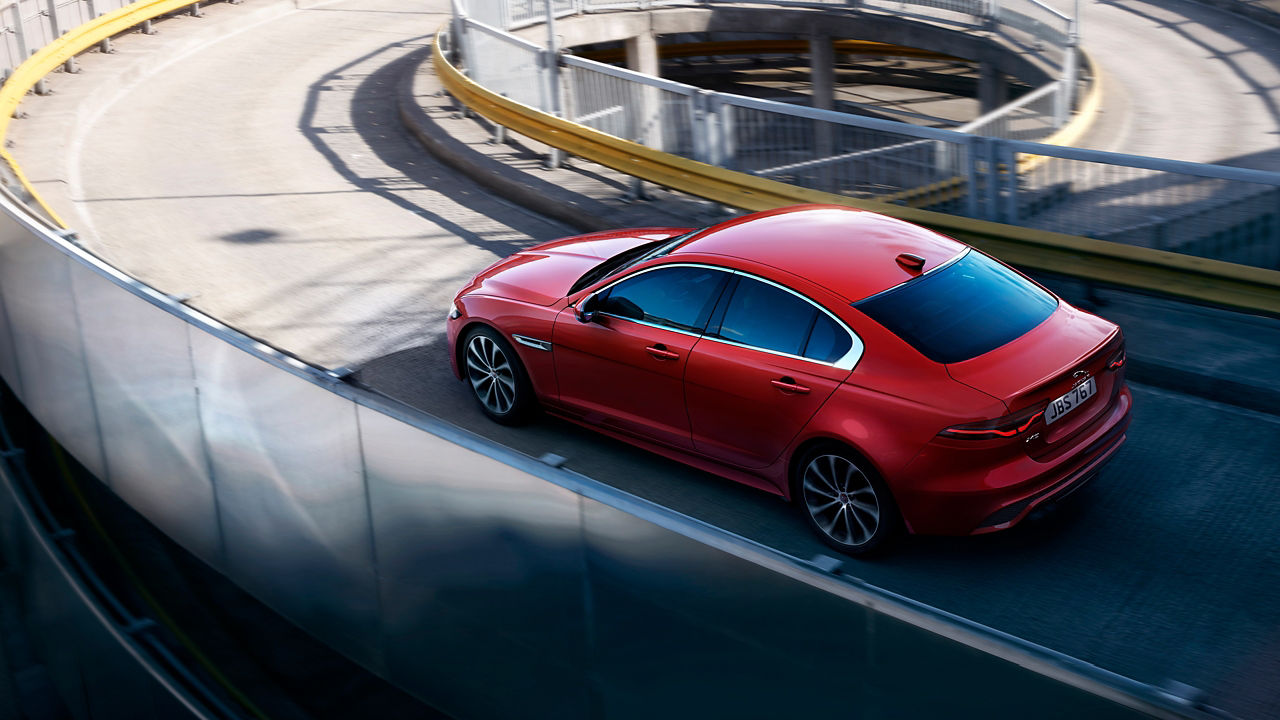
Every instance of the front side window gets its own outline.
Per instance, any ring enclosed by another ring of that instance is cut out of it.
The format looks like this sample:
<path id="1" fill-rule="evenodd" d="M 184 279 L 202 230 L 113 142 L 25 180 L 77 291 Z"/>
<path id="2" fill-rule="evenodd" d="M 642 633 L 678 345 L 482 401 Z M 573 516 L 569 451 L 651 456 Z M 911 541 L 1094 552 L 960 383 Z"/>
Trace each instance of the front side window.
<path id="1" fill-rule="evenodd" d="M 600 295 L 596 307 L 601 312 L 619 317 L 690 331 L 699 332 L 703 330 L 728 275 L 723 272 L 703 267 L 680 266 L 647 271 L 623 280 Z"/>
<path id="2" fill-rule="evenodd" d="M 852 346 L 852 339 L 848 332 L 811 302 L 778 287 L 746 277 L 741 277 L 726 307 L 716 335 L 726 340 L 756 348 L 833 363 L 846 355 Z"/>

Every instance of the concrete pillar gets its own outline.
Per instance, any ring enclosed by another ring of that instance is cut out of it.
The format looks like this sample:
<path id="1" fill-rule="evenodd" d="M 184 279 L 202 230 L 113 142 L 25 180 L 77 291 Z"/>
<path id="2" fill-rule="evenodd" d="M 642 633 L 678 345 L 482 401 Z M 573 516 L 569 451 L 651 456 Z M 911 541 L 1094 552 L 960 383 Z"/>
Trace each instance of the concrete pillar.
<path id="1" fill-rule="evenodd" d="M 979 108 L 979 114 L 984 114 L 993 111 L 1008 102 L 1008 84 L 1004 75 L 994 68 L 991 63 L 981 63 L 979 70 L 979 86 L 978 90 Z"/>
<path id="2" fill-rule="evenodd" d="M 835 106 L 835 62 L 834 51 L 831 36 L 816 34 L 809 39 L 810 57 L 810 77 L 811 105 L 816 109 L 833 110 Z M 829 157 L 835 154 L 833 126 L 826 122 L 814 122 L 814 135 L 813 158 L 818 159 Z M 819 189 L 829 192 L 838 192 L 835 169 L 832 165 L 823 165 L 816 168 L 816 179 Z"/>
<path id="3" fill-rule="evenodd" d="M 660 91 L 655 87 L 645 86 L 639 94 L 639 104 L 632 119 L 631 139 L 648 147 L 660 150 L 664 149 L 661 115 L 662 107 Z M 659 60 L 656 37 L 652 32 L 646 32 L 625 40 L 625 47 L 627 67 L 637 72 L 657 78 L 660 74 Z"/>
<path id="4" fill-rule="evenodd" d="M 835 96 L 835 62 L 833 46 L 831 38 L 825 35 L 815 35 L 809 39 L 810 57 L 812 107 L 819 109 L 833 109 Z"/>
<path id="5" fill-rule="evenodd" d="M 659 56 L 657 48 L 656 37 L 651 31 L 625 40 L 626 66 L 631 70 L 655 77 L 660 76 Z"/>

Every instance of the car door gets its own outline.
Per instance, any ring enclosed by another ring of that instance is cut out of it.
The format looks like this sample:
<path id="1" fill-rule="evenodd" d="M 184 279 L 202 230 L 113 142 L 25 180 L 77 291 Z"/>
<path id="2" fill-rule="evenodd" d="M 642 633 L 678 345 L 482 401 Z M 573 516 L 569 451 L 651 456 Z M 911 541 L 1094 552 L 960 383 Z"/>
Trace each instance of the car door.
<path id="1" fill-rule="evenodd" d="M 803 296 L 776 284 L 740 274 L 726 293 L 731 293 L 690 357 L 685 376 L 686 400 L 695 449 L 702 454 L 743 468 L 761 468 L 773 463 L 848 375 L 862 348 L 861 341 L 834 317 Z"/>
<path id="2" fill-rule="evenodd" d="M 675 264 L 640 270 L 596 294 L 592 322 L 580 322 L 571 307 L 558 314 L 553 335 L 555 363 L 562 407 L 583 420 L 683 449 L 692 448 L 688 416 L 685 409 L 683 384 L 685 367 L 730 274 L 707 266 Z"/>

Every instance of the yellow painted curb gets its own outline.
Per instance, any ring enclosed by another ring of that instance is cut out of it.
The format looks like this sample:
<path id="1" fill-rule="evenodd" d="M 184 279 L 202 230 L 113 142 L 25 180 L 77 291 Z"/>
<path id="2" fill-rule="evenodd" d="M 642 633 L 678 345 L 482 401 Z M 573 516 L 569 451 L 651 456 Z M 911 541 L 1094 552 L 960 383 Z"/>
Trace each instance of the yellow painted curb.
<path id="1" fill-rule="evenodd" d="M 1040 143 L 1063 147 L 1074 147 L 1091 128 L 1101 110 L 1103 91 L 1103 73 L 1083 48 L 1078 48 L 1081 65 L 1088 67 L 1092 80 L 1085 96 L 1080 105 L 1080 110 L 1059 130 Z M 1045 155 L 1020 155 L 1018 159 L 1018 172 L 1030 172 L 1049 160 Z"/>
<path id="2" fill-rule="evenodd" d="M 40 80 L 70 59 L 103 40 L 123 32 L 147 20 L 193 5 L 201 0 L 141 0 L 72 29 L 38 51 L 16 68 L 0 89 L 0 145 L 2 147 L 10 123 L 24 97 Z M 30 195 L 56 224 L 64 229 L 68 227 L 44 201 L 36 191 L 11 155 L 0 146 L 0 157 L 10 166 Z"/>

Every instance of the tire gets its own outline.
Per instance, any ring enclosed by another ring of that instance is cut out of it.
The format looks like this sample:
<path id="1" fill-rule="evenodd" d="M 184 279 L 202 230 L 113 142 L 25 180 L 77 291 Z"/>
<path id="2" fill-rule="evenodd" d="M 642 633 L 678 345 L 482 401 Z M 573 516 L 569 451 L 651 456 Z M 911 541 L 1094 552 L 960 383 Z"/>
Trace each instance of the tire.
<path id="1" fill-rule="evenodd" d="M 867 461 L 845 447 L 832 443 L 817 446 L 806 452 L 795 466 L 794 497 L 797 507 L 809 525 L 826 544 L 848 555 L 866 555 L 880 550 L 898 535 L 902 527 L 899 511 L 891 494 Z"/>
<path id="2" fill-rule="evenodd" d="M 516 425 L 527 421 L 536 406 L 533 390 L 526 371 L 514 349 L 498 332 L 487 326 L 478 326 L 466 334 L 461 361 L 465 380 L 484 414 L 497 423 L 508 425 Z"/>

